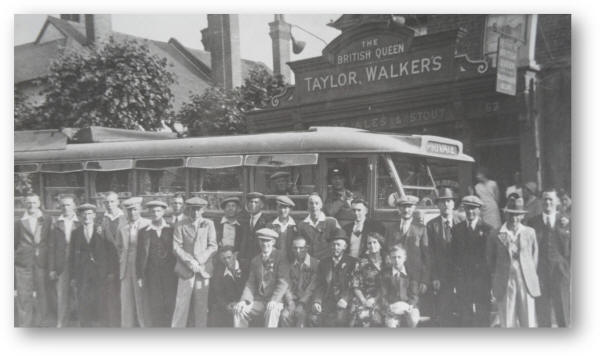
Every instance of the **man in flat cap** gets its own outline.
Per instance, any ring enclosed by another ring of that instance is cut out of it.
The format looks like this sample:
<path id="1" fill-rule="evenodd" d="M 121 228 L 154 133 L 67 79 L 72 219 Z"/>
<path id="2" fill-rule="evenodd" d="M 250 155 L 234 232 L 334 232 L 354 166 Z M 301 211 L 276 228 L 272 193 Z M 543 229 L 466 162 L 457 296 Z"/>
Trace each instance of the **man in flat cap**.
<path id="1" fill-rule="evenodd" d="M 148 298 L 143 298 L 143 291 L 137 282 L 136 263 L 138 239 L 139 231 L 143 229 L 151 222 L 141 216 L 142 208 L 142 197 L 132 197 L 123 202 L 127 216 L 127 222 L 118 228 L 115 240 L 119 262 L 120 295 L 121 315 L 121 327 L 129 328 L 138 326 L 142 327 L 145 326 L 144 319 L 145 304 Z"/>
<path id="2" fill-rule="evenodd" d="M 25 196 L 25 212 L 21 218 L 14 223 L 14 252 L 16 303 L 15 325 L 21 327 L 34 327 L 41 326 L 45 323 L 49 313 L 49 297 L 48 289 L 49 285 L 48 274 L 48 235 L 52 222 L 51 217 L 44 214 L 40 208 L 40 199 L 38 195 L 32 193 Z"/>
<path id="3" fill-rule="evenodd" d="M 217 243 L 219 248 L 226 246 L 232 246 L 234 251 L 239 253 L 242 247 L 244 237 L 243 234 L 242 226 L 238 218 L 241 207 L 241 202 L 239 198 L 231 196 L 233 197 L 227 197 L 222 200 L 220 206 L 224 213 L 223 217 L 214 220 L 215 230 L 216 228 Z"/>
<path id="4" fill-rule="evenodd" d="M 56 292 L 55 297 L 56 303 L 57 323 L 57 327 L 68 327 L 71 320 L 71 313 L 74 308 L 73 302 L 74 298 L 70 284 L 70 268 L 69 255 L 72 232 L 81 225 L 76 213 L 76 206 L 74 197 L 70 196 L 63 196 L 60 200 L 60 205 L 61 215 L 54 220 L 50 228 L 48 243 L 48 267 L 50 280 L 54 282 Z"/>
<path id="5" fill-rule="evenodd" d="M 291 210 L 295 205 L 293 201 L 287 196 L 279 196 L 276 198 L 277 206 L 277 218 L 268 225 L 269 228 L 275 231 L 279 234 L 276 244 L 276 248 L 283 253 L 284 257 L 289 261 L 291 261 L 293 257 L 291 253 L 291 242 L 293 238 L 297 233 L 297 228 L 295 220 L 290 215 Z"/>
<path id="6" fill-rule="evenodd" d="M 325 202 L 324 209 L 326 214 L 339 220 L 353 220 L 353 215 L 351 209 L 351 202 L 355 197 L 351 190 L 346 189 L 346 181 L 345 172 L 338 168 L 332 168 L 329 173 L 329 181 L 331 185 L 331 190 L 328 194 Z"/>
<path id="7" fill-rule="evenodd" d="M 148 309 L 144 316 L 145 326 L 150 327 L 170 327 L 174 309 L 177 286 L 177 278 L 174 269 L 176 259 L 173 250 L 173 228 L 168 225 L 163 217 L 168 204 L 161 201 L 156 200 L 145 203 L 151 215 L 151 223 L 139 231 L 137 248 L 136 269 L 139 286 L 144 289 L 144 293 L 147 297 Z"/>
<path id="8" fill-rule="evenodd" d="M 259 241 L 256 238 L 256 231 L 265 227 L 269 224 L 268 219 L 264 216 L 262 211 L 264 206 L 265 198 L 264 194 L 257 192 L 249 192 L 246 197 L 246 208 L 247 214 L 243 222 L 244 232 L 244 246 L 241 252 L 241 256 L 240 257 L 249 261 L 255 256 L 259 254 L 261 250 Z"/>
<path id="9" fill-rule="evenodd" d="M 173 227 L 175 224 L 183 222 L 187 218 L 185 214 L 185 196 L 181 193 L 177 193 L 172 196 L 171 202 L 171 215 L 166 219 L 167 223 Z"/>
<path id="10" fill-rule="evenodd" d="M 453 239 L 453 227 L 459 223 L 459 219 L 454 213 L 455 201 L 456 197 L 450 187 L 440 187 L 436 202 L 440 211 L 440 215 L 434 218 L 427 223 L 427 235 L 429 239 L 432 256 L 432 289 L 421 300 L 423 304 L 429 304 L 428 306 L 431 310 L 434 321 L 438 326 L 447 327 L 456 326 L 457 302 L 456 296 L 454 292 L 454 260 L 452 254 L 451 246 Z"/>
<path id="11" fill-rule="evenodd" d="M 431 252 L 426 227 L 414 218 L 415 207 L 419 200 L 416 196 L 409 195 L 405 195 L 398 198 L 395 203 L 398 209 L 400 216 L 400 222 L 394 224 L 388 229 L 386 237 L 386 246 L 388 249 L 397 244 L 400 243 L 404 246 L 407 252 L 406 268 L 409 278 L 419 282 L 419 292 L 422 296 L 427 290 L 427 286 L 431 283 Z"/>
<path id="12" fill-rule="evenodd" d="M 521 223 L 527 212 L 524 207 L 524 202 L 522 198 L 509 199 L 505 208 L 506 222 L 498 229 L 494 231 L 488 241 L 487 252 L 488 263 L 492 270 L 492 292 L 497 304 L 500 326 L 508 328 L 519 327 L 536 327 L 535 298 L 540 296 L 540 290 L 537 272 L 538 252 L 538 247 L 535 230 Z"/>
<path id="13" fill-rule="evenodd" d="M 539 250 L 539 256 L 537 269 L 540 285 L 541 296 L 536 299 L 536 308 L 538 327 L 552 327 L 552 314 L 554 313 L 557 325 L 561 327 L 568 326 L 570 317 L 570 249 L 571 243 L 570 222 L 568 217 L 558 212 L 557 207 L 559 202 L 557 192 L 553 189 L 548 189 L 543 192 L 542 197 L 543 212 L 528 221 L 528 225 L 535 229 Z"/>
<path id="14" fill-rule="evenodd" d="M 317 272 L 317 285 L 314 294 L 311 319 L 311 326 L 342 327 L 347 327 L 349 324 L 349 303 L 352 297 L 352 293 L 350 284 L 356 267 L 357 260 L 345 253 L 349 243 L 348 238 L 343 229 L 337 228 L 328 239 L 331 246 L 331 255 L 320 260 Z"/>
<path id="15" fill-rule="evenodd" d="M 369 205 L 365 200 L 357 198 L 352 200 L 351 207 L 354 217 L 353 221 L 343 226 L 343 228 L 350 240 L 350 244 L 348 248 L 347 253 L 351 256 L 358 259 L 365 254 L 367 247 L 367 237 L 370 233 L 375 232 L 385 237 L 385 226 L 376 220 L 367 218 L 369 210 Z"/>
<path id="16" fill-rule="evenodd" d="M 101 299 L 106 296 L 102 292 L 106 287 L 108 276 L 113 273 L 113 266 L 118 265 L 113 249 L 113 244 L 105 238 L 99 225 L 95 224 L 96 212 L 96 206 L 86 203 L 77 207 L 82 225 L 73 231 L 70 246 L 70 272 L 71 283 L 77 295 L 79 323 L 80 327 L 109 327 L 109 321 L 106 317 L 106 305 Z"/>
<path id="17" fill-rule="evenodd" d="M 283 327 L 303 327 L 306 325 L 308 316 L 311 310 L 314 291 L 316 287 L 317 272 L 319 260 L 309 255 L 309 243 L 304 236 L 297 234 L 292 238 L 291 245 L 291 251 L 292 257 L 289 268 L 289 281 L 290 285 L 285 296 L 285 307 L 281 314 L 280 322 Z"/>
<path id="18" fill-rule="evenodd" d="M 273 195 L 281 195 L 296 194 L 291 187 L 290 178 L 290 173 L 286 171 L 277 171 L 270 176 L 269 179 L 271 182 L 273 189 Z"/>
<path id="19" fill-rule="evenodd" d="M 489 327 L 491 323 L 490 317 L 491 281 L 491 272 L 486 260 L 486 246 L 493 228 L 480 217 L 483 203 L 476 195 L 464 196 L 461 202 L 466 216 L 466 220 L 455 225 L 453 230 L 452 251 L 453 268 L 451 272 L 454 274 L 456 290 L 459 302 L 460 326 L 469 327 Z"/>
<path id="20" fill-rule="evenodd" d="M 264 320 L 264 327 L 277 327 L 283 306 L 282 302 L 289 285 L 288 278 L 289 274 L 288 265 L 282 253 L 274 247 L 279 234 L 271 229 L 263 228 L 256 231 L 256 238 L 260 241 L 261 253 L 253 258 L 250 265 L 249 276 L 240 300 L 234 308 L 234 327 L 248 327 L 251 321 Z"/>
<path id="21" fill-rule="evenodd" d="M 331 255 L 331 244 L 329 241 L 329 237 L 333 234 L 335 230 L 341 228 L 338 222 L 335 218 L 326 216 L 322 210 L 323 204 L 319 195 L 315 194 L 311 194 L 308 198 L 308 209 L 309 215 L 302 221 L 298 225 L 298 233 L 304 236 L 310 245 L 310 255 L 320 260 Z"/>
<path id="22" fill-rule="evenodd" d="M 213 269 L 213 256 L 217 250 L 217 239 L 215 227 L 212 220 L 204 218 L 203 214 L 208 202 L 200 197 L 193 197 L 186 201 L 190 218 L 175 226 L 174 235 L 174 252 L 177 258 L 177 264 L 175 269 L 179 277 L 177 289 L 177 300 L 172 321 L 172 327 L 185 327 L 189 324 L 195 327 L 207 327 L 209 282 Z"/>

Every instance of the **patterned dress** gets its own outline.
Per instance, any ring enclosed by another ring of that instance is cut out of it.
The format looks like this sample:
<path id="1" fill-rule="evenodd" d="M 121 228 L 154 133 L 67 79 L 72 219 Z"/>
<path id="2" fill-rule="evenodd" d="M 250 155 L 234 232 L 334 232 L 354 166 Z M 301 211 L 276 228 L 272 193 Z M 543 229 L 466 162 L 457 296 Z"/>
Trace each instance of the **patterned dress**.
<path id="1" fill-rule="evenodd" d="M 382 303 L 381 297 L 382 285 L 382 276 L 381 272 L 383 265 L 382 261 L 378 264 L 367 258 L 362 258 L 357 265 L 351 283 L 351 288 L 355 289 L 359 289 L 367 300 L 371 298 L 375 298 L 375 304 L 371 307 L 364 306 L 359 298 L 355 296 L 352 300 L 350 308 L 351 316 L 351 326 L 359 327 L 380 326 L 383 324 Z"/>

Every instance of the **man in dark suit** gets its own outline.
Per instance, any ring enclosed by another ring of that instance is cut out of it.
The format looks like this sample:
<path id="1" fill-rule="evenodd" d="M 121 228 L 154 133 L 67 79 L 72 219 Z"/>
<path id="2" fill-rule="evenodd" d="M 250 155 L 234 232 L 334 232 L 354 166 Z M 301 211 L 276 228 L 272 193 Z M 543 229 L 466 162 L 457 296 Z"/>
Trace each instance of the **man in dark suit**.
<path id="1" fill-rule="evenodd" d="M 240 211 L 241 205 L 240 199 L 237 197 L 228 197 L 223 199 L 220 205 L 224 212 L 223 218 L 213 220 L 216 230 L 218 248 L 226 246 L 232 246 L 234 251 L 239 253 L 242 247 L 244 238 L 243 233 L 243 229 L 238 217 Z"/>
<path id="2" fill-rule="evenodd" d="M 354 258 L 359 258 L 363 256 L 366 250 L 366 236 L 373 232 L 379 233 L 380 235 L 385 236 L 385 229 L 384 225 L 377 221 L 367 218 L 369 210 L 368 203 L 362 199 L 354 199 L 351 203 L 351 207 L 354 217 L 354 221 L 343 226 L 343 228 L 350 241 L 347 253 Z"/>
<path id="3" fill-rule="evenodd" d="M 393 246 L 399 243 L 403 245 L 406 249 L 407 253 L 406 269 L 409 276 L 419 282 L 419 292 L 422 296 L 427 290 L 427 286 L 431 283 L 431 252 L 426 227 L 422 224 L 413 218 L 416 204 L 420 200 L 415 196 L 407 195 L 396 199 L 396 205 L 399 211 L 401 219 L 399 224 L 395 224 L 387 230 L 386 237 L 386 246 L 388 250 Z"/>
<path id="4" fill-rule="evenodd" d="M 343 229 L 337 228 L 328 239 L 331 245 L 332 254 L 328 257 L 324 258 L 320 260 L 317 272 L 317 285 L 314 294 L 312 309 L 312 314 L 310 317 L 310 326 L 343 327 L 349 326 L 349 303 L 352 297 L 352 292 L 350 286 L 350 282 L 356 267 L 357 260 L 345 253 L 349 243 L 346 235 Z"/>
<path id="5" fill-rule="evenodd" d="M 209 308 L 208 327 L 233 327 L 233 313 L 235 305 L 239 301 L 247 279 L 247 274 L 240 268 L 240 264 L 236 257 L 237 253 L 232 245 L 226 245 L 220 248 L 218 252 L 220 263 L 215 264 L 215 268 L 211 279 L 209 293 Z"/>
<path id="6" fill-rule="evenodd" d="M 40 208 L 40 197 L 34 194 L 30 194 L 25 197 L 25 204 L 26 210 L 21 219 L 14 222 L 14 250 L 16 305 L 16 312 L 15 316 L 16 326 L 25 327 L 42 326 L 48 316 L 48 297 L 47 293 L 48 281 L 48 264 L 47 260 L 48 248 L 48 233 L 51 223 L 51 218 L 43 214 Z"/>
<path id="7" fill-rule="evenodd" d="M 114 278 L 114 266 L 118 264 L 117 257 L 113 250 L 114 245 L 104 237 L 99 225 L 95 224 L 96 208 L 93 204 L 85 204 L 80 205 L 78 209 L 82 225 L 73 231 L 70 247 L 70 256 L 69 260 L 71 275 L 71 284 L 77 295 L 79 324 L 82 327 L 109 327 L 107 304 L 102 299 L 106 297 L 103 293 L 109 278 Z"/>
<path id="8" fill-rule="evenodd" d="M 435 323 L 439 326 L 446 327 L 457 326 L 457 300 L 455 292 L 454 269 L 455 261 L 452 255 L 451 245 L 453 240 L 453 227 L 459 223 L 458 217 L 454 215 L 455 200 L 456 198 L 451 188 L 446 187 L 442 187 L 439 192 L 436 202 L 440 210 L 440 215 L 434 218 L 427 223 L 427 235 L 429 240 L 432 257 L 431 273 L 432 277 L 432 288 L 422 301 L 427 303 Z"/>
<path id="9" fill-rule="evenodd" d="M 249 192 L 246 197 L 246 210 L 247 214 L 244 218 L 242 224 L 244 233 L 243 244 L 244 246 L 241 247 L 240 258 L 249 261 L 261 252 L 260 243 L 256 236 L 256 231 L 257 231 L 268 226 L 269 222 L 266 216 L 264 216 L 262 211 L 265 203 L 265 195 L 259 192 Z"/>
<path id="10" fill-rule="evenodd" d="M 148 300 L 148 313 L 144 317 L 145 326 L 156 327 L 170 327 L 174 309 L 178 281 L 174 269 L 176 259 L 173 250 L 173 228 L 167 224 L 163 217 L 167 204 L 161 201 L 151 201 L 146 204 L 151 214 L 152 222 L 139 232 L 137 248 L 136 269 L 139 286 L 144 289 Z"/>
<path id="11" fill-rule="evenodd" d="M 71 236 L 73 232 L 80 224 L 76 214 L 76 205 L 73 197 L 69 196 L 64 196 L 60 200 L 61 215 L 53 222 L 50 230 L 48 242 L 48 266 L 50 279 L 55 282 L 55 293 L 57 320 L 57 327 L 68 327 L 74 307 L 73 302 L 74 297 L 70 285 L 70 269 L 69 256 Z"/>
<path id="12" fill-rule="evenodd" d="M 489 327 L 491 322 L 490 318 L 491 282 L 491 272 L 486 260 L 486 247 L 492 228 L 480 218 L 480 209 L 483 203 L 477 196 L 464 196 L 461 202 L 465 210 L 466 220 L 457 224 L 453 229 L 452 252 L 452 258 L 454 262 L 452 272 L 455 276 L 456 288 L 460 306 L 459 311 L 461 326 L 470 327 Z"/>
<path id="13" fill-rule="evenodd" d="M 543 191 L 542 198 L 543 212 L 529 220 L 528 225 L 535 229 L 539 249 L 537 271 L 539 279 L 541 295 L 536 300 L 536 312 L 539 327 L 552 327 L 551 315 L 554 310 L 557 325 L 563 327 L 568 326 L 570 314 L 570 233 L 569 218 L 557 212 L 558 197 L 556 191 L 552 190 Z"/>
<path id="14" fill-rule="evenodd" d="M 175 193 L 171 200 L 171 209 L 172 211 L 170 216 L 166 220 L 168 224 L 174 227 L 175 224 L 180 223 L 188 217 L 184 214 L 185 208 L 185 196 L 180 193 Z"/>
<path id="15" fill-rule="evenodd" d="M 244 328 L 249 326 L 250 322 L 262 319 L 265 327 L 273 328 L 277 327 L 283 306 L 282 300 L 289 286 L 288 278 L 289 274 L 288 265 L 283 253 L 274 248 L 277 239 L 279 235 L 276 231 L 266 228 L 256 231 L 256 239 L 260 241 L 261 253 L 253 258 L 250 265 L 249 276 L 239 302 L 234 306 L 234 327 Z"/>

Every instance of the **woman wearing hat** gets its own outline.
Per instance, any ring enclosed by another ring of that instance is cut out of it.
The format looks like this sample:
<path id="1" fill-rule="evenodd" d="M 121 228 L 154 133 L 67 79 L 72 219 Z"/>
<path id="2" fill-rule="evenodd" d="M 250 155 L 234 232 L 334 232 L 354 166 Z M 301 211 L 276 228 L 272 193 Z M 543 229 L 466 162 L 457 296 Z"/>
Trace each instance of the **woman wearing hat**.
<path id="1" fill-rule="evenodd" d="M 540 296 L 540 287 L 536 269 L 538 260 L 538 247 L 535 230 L 521 223 L 527 212 L 524 208 L 523 198 L 509 199 L 505 209 L 506 221 L 497 231 L 490 236 L 488 247 L 488 263 L 492 270 L 493 279 L 492 286 L 493 296 L 496 300 L 501 327 L 536 327 L 535 298 Z"/>

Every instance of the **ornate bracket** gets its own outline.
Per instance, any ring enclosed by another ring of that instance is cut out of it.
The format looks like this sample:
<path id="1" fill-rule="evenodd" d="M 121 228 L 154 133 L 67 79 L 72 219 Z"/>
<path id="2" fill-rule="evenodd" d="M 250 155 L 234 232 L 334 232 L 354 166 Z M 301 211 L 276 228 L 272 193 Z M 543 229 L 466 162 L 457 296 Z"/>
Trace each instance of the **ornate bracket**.
<path id="1" fill-rule="evenodd" d="M 471 59 L 465 54 L 455 56 L 456 62 L 457 60 L 457 65 L 459 72 L 465 72 L 473 70 L 475 68 L 478 74 L 485 74 L 489 68 L 489 64 L 486 59 L 474 60 Z"/>
<path id="2" fill-rule="evenodd" d="M 293 99 L 292 95 L 294 91 L 294 87 L 289 85 L 286 85 L 278 94 L 274 95 L 271 99 L 271 106 L 275 108 L 279 106 L 280 105 L 282 101 L 289 101 Z"/>

